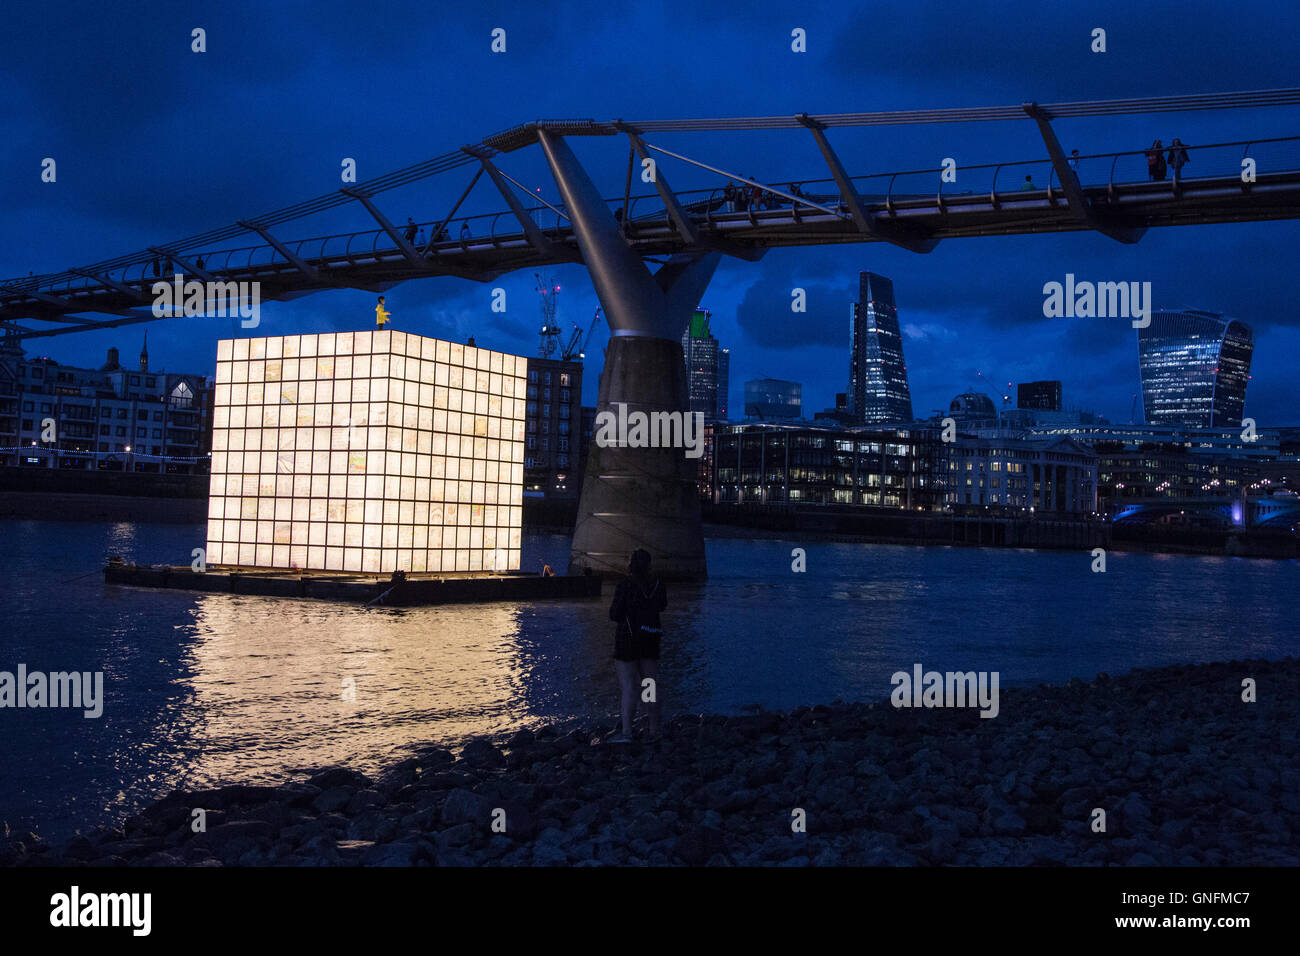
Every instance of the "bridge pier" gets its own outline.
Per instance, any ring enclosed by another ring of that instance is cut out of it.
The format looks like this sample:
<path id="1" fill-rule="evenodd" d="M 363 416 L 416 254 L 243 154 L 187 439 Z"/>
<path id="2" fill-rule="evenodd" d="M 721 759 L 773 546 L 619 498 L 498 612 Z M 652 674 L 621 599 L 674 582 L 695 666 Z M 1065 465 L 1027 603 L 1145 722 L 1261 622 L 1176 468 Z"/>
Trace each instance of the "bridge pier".
<path id="1" fill-rule="evenodd" d="M 680 340 L 721 256 L 713 251 L 675 257 L 653 274 L 624 240 L 619 225 L 563 137 L 539 127 L 537 136 L 557 185 L 612 334 L 598 391 L 597 415 L 608 411 L 618 418 L 621 404 L 627 411 L 688 413 L 685 367 Z M 668 579 L 701 580 L 707 576 L 700 507 L 696 490 L 696 459 L 687 459 L 684 448 L 627 447 L 618 444 L 600 445 L 593 435 L 580 497 L 569 566 L 570 573 L 592 572 L 604 575 L 625 574 L 631 552 L 642 547 L 651 553 L 656 574 Z"/>

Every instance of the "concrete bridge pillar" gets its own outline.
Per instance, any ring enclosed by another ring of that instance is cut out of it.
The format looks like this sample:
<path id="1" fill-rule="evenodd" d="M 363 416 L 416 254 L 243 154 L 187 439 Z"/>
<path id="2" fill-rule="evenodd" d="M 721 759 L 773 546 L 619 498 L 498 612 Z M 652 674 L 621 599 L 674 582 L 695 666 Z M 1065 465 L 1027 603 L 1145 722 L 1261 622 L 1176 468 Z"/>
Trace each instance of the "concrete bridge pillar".
<path id="1" fill-rule="evenodd" d="M 623 238 L 619 225 L 564 139 L 539 127 L 538 135 L 612 334 L 599 384 L 597 413 L 641 412 L 688 412 L 688 400 L 681 337 L 720 259 L 716 252 L 675 257 L 653 274 Z M 632 551 L 642 547 L 651 553 L 655 572 L 666 579 L 703 580 L 707 573 L 696 480 L 699 458 L 687 458 L 683 448 L 600 446 L 594 436 L 588 454 L 571 551 L 570 573 L 624 574 Z"/>

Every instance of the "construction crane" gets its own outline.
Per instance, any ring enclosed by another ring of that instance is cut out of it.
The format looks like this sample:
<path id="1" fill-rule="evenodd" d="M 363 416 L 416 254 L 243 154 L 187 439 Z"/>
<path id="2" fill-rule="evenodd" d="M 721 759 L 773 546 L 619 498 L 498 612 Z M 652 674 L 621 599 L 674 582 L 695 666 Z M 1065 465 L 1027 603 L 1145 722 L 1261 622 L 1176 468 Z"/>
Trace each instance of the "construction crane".
<path id="1" fill-rule="evenodd" d="M 585 348 L 600 319 L 601 309 L 597 307 L 592 321 L 584 336 L 581 328 L 575 325 L 571 337 L 561 353 L 564 361 L 571 361 L 576 353 L 579 359 L 585 358 Z"/>
<path id="2" fill-rule="evenodd" d="M 558 348 L 558 338 L 562 331 L 555 322 L 558 294 L 561 287 L 552 281 L 549 276 L 544 278 L 541 274 L 535 273 L 536 287 L 541 297 L 541 305 L 544 321 L 540 331 L 539 358 L 549 358 Z"/>

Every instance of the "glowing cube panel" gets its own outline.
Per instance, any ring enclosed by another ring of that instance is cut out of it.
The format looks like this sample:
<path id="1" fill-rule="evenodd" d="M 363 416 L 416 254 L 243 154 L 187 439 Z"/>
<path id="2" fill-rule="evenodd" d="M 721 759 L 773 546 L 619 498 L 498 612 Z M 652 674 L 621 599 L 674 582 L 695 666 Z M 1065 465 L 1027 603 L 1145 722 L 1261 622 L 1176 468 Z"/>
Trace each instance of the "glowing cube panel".
<path id="1" fill-rule="evenodd" d="M 214 407 L 207 555 L 208 564 L 364 572 L 432 572 L 518 569 L 520 561 L 526 362 L 525 358 L 400 332 L 378 331 L 219 340 Z"/>

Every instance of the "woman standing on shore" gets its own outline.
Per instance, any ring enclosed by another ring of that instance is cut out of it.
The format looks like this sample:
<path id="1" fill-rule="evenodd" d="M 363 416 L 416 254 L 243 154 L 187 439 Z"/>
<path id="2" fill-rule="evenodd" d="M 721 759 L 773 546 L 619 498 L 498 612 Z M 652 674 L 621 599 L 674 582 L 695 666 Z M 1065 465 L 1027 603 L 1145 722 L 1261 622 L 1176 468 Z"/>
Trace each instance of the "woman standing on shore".
<path id="1" fill-rule="evenodd" d="M 666 606 L 666 594 L 662 582 L 650 575 L 651 555 L 642 548 L 632 554 L 629 565 L 629 576 L 620 581 L 617 586 L 609 614 L 616 623 L 614 656 L 621 692 L 622 732 L 610 739 L 615 743 L 631 743 L 632 723 L 640 693 L 649 689 L 648 711 L 651 740 L 660 736 L 660 709 L 657 682 L 661 630 L 660 613 Z"/>

